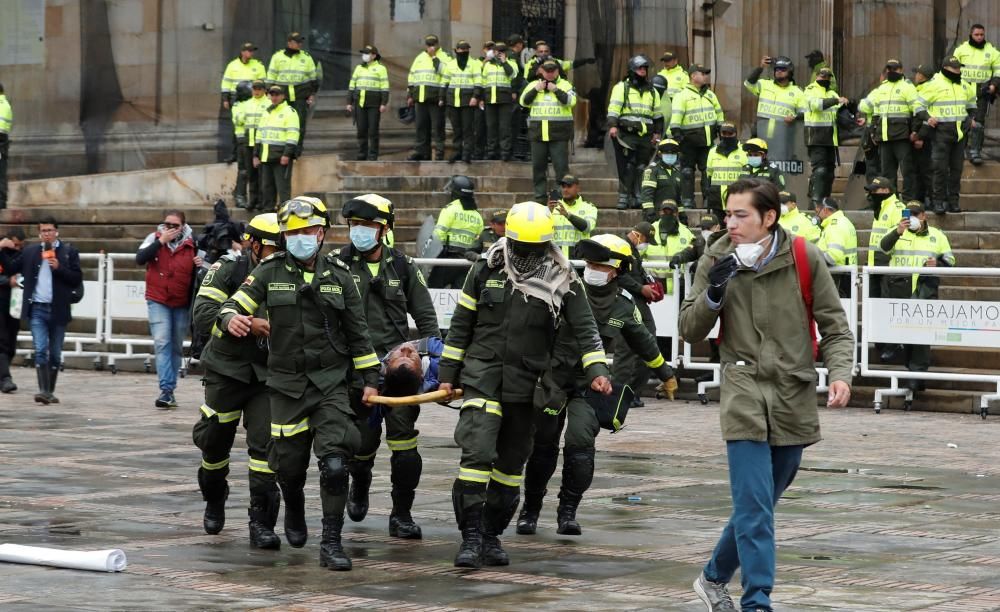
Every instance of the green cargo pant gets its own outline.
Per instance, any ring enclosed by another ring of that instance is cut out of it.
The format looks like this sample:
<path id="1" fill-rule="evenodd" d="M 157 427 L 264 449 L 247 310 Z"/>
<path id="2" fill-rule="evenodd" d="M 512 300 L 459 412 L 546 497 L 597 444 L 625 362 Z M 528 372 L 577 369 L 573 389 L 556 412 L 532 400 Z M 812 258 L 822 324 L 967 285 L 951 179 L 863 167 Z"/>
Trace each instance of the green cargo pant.
<path id="1" fill-rule="evenodd" d="M 262 162 L 259 167 L 260 177 L 261 205 L 259 209 L 265 212 L 271 212 L 276 211 L 278 206 L 291 198 L 291 187 L 292 167 L 295 161 L 290 159 L 287 166 L 281 165 L 279 159 L 272 162 Z"/>
<path id="2" fill-rule="evenodd" d="M 255 380 L 245 383 L 207 369 L 203 381 L 205 388 L 205 400 L 201 407 L 201 417 L 193 429 L 193 441 L 202 452 L 201 473 L 205 482 L 222 484 L 229 472 L 230 454 L 241 417 L 245 428 L 249 459 L 249 481 L 251 490 L 273 490 L 275 476 L 268 464 L 267 458 L 270 441 L 270 410 L 265 383 Z"/>
<path id="3" fill-rule="evenodd" d="M 649 381 L 651 374 L 650 369 L 642 358 L 630 348 L 624 338 L 620 337 L 615 340 L 613 348 L 614 352 L 614 360 L 612 368 L 612 377 L 615 382 L 626 384 L 632 389 L 636 398 L 640 397 L 641 391 Z M 638 307 L 642 314 L 645 327 L 649 330 L 650 334 L 656 337 L 655 323 L 648 305 Z M 670 358 L 669 351 L 664 354 L 664 358 Z"/>
<path id="4" fill-rule="evenodd" d="M 498 103 L 496 104 L 486 104 L 485 109 L 485 115 L 487 136 L 486 155 L 488 159 L 499 159 L 509 160 L 512 155 L 512 147 L 511 124 L 513 113 L 511 103 Z"/>
<path id="5" fill-rule="evenodd" d="M 420 405 L 398 406 L 390 408 L 383 408 L 386 434 L 386 444 L 392 452 L 415 449 L 418 445 L 419 431 L 415 427 L 420 411 Z M 356 417 L 361 439 L 359 450 L 353 459 L 364 461 L 375 459 L 380 444 L 383 428 L 381 419 L 372 419 L 376 407 L 361 404 L 361 389 L 352 389 L 350 393 L 352 407 Z"/>
<path id="6" fill-rule="evenodd" d="M 547 169 L 550 159 L 554 169 L 556 182 L 562 179 L 569 171 L 569 141 L 550 141 L 532 140 L 530 144 L 533 182 L 533 195 L 536 202 L 543 203 L 547 202 Z"/>

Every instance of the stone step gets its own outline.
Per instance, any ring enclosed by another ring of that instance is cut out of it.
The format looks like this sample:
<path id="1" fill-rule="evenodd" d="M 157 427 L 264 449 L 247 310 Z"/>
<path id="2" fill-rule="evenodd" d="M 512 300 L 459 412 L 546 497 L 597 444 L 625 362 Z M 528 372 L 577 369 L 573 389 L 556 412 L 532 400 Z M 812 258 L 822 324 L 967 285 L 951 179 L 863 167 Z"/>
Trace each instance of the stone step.
<path id="1" fill-rule="evenodd" d="M 1000 249 L 1000 233 L 992 233 L 962 230 L 954 230 L 945 232 L 952 249 Z M 859 229 L 857 232 L 859 245 L 868 245 L 871 229 Z"/>

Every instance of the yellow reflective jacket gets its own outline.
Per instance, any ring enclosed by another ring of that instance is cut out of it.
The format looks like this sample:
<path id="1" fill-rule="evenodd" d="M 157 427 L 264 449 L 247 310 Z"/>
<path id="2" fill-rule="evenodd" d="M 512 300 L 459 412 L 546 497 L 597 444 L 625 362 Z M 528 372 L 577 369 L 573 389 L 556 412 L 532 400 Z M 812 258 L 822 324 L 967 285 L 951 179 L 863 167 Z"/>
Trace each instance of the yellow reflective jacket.
<path id="1" fill-rule="evenodd" d="M 555 91 L 538 92 L 535 81 L 529 82 L 521 93 L 519 101 L 522 106 L 530 109 L 528 121 L 529 137 L 533 140 L 545 142 L 571 140 L 573 136 L 573 110 L 577 101 L 575 92 L 571 83 L 561 77 L 552 82 L 557 86 Z"/>
<path id="2" fill-rule="evenodd" d="M 867 265 L 871 266 L 880 265 L 888 265 L 889 257 L 885 255 L 880 246 L 882 238 L 890 231 L 894 231 L 902 217 L 902 212 L 906 206 L 893 194 L 881 203 L 882 204 L 873 221 L 869 237 L 869 245 L 867 259 Z"/>
<path id="3" fill-rule="evenodd" d="M 617 83 L 612 90 L 607 115 L 607 122 L 609 127 L 616 127 L 643 136 L 651 132 L 662 133 L 663 116 L 660 106 L 660 95 L 651 85 L 642 90 L 630 84 L 627 79 Z"/>
<path id="4" fill-rule="evenodd" d="M 975 84 L 981 84 L 995 77 L 1000 77 L 1000 52 L 992 43 L 986 42 L 982 49 L 975 48 L 967 40 L 954 50 L 953 54 L 963 65 L 961 69 L 962 79 Z"/>
<path id="5" fill-rule="evenodd" d="M 948 142 L 958 142 L 964 138 L 963 122 L 975 113 L 977 106 L 976 94 L 974 85 L 964 80 L 958 83 L 953 82 L 939 73 L 920 89 L 920 96 L 921 104 L 925 105 L 929 115 L 937 119 L 938 123 L 934 129 L 935 141 Z"/>
<path id="6" fill-rule="evenodd" d="M 389 101 L 389 82 L 386 68 L 377 59 L 366 64 L 362 63 L 356 66 L 349 83 L 349 89 L 351 102 L 360 108 L 377 107 L 381 105 L 387 105 Z"/>
<path id="7" fill-rule="evenodd" d="M 467 250 L 475 243 L 484 227 L 484 223 L 480 212 L 476 209 L 465 209 L 462 205 L 460 200 L 456 199 L 452 201 L 442 209 L 433 232 L 434 236 L 444 245 L 447 250 L 457 250 L 463 252 Z"/>
<path id="8" fill-rule="evenodd" d="M 295 110 L 284 101 L 279 104 L 268 106 L 261 118 L 258 127 L 259 140 L 256 144 L 255 155 L 263 162 L 273 162 L 283 156 L 294 157 L 296 152 L 300 131 L 299 117 Z"/>
<path id="9" fill-rule="evenodd" d="M 461 107 L 468 106 L 472 98 L 481 98 L 483 81 L 483 67 L 481 62 L 477 59 L 470 57 L 464 69 L 459 66 L 457 58 L 450 60 L 444 68 L 441 82 L 443 87 L 441 98 L 447 107 Z"/>
<path id="10" fill-rule="evenodd" d="M 579 240 L 589 238 L 596 226 L 598 213 L 597 207 L 593 204 L 584 200 L 582 196 L 578 196 L 571 204 L 563 200 L 559 200 L 571 215 L 581 218 L 587 224 L 583 230 L 578 230 L 572 223 L 569 218 L 563 215 L 557 207 L 552 210 L 552 217 L 555 233 L 554 244 L 560 248 L 567 257 L 571 256 L 573 248 Z"/>
<path id="11" fill-rule="evenodd" d="M 859 111 L 872 120 L 878 119 L 880 127 L 878 134 L 881 142 L 908 139 L 911 131 L 911 121 L 914 116 L 926 119 L 926 111 L 914 86 L 911 82 L 904 80 L 893 82 L 885 80 L 858 103 Z"/>
<path id="12" fill-rule="evenodd" d="M 839 146 L 839 139 L 836 118 L 840 107 L 839 96 L 832 85 L 828 90 L 814 81 L 804 89 L 805 112 L 804 119 L 806 139 L 806 144 L 812 146 Z"/>
<path id="13" fill-rule="evenodd" d="M 710 186 L 719 196 L 724 203 L 728 186 L 740 178 L 744 171 L 744 166 L 747 162 L 747 156 L 740 143 L 736 147 L 726 155 L 719 151 L 717 145 L 711 148 L 707 158 L 706 171 L 711 180 Z"/>
<path id="14" fill-rule="evenodd" d="M 933 227 L 928 227 L 925 232 L 917 233 L 907 230 L 896 240 L 894 246 L 888 251 L 891 258 L 889 263 L 890 267 L 923 267 L 928 258 L 937 258 L 942 260 L 950 266 L 955 266 L 956 259 L 951 249 L 949 241 L 942 231 Z M 920 274 L 912 274 L 911 292 L 916 292 Z"/>
<path id="15" fill-rule="evenodd" d="M 296 53 L 289 55 L 286 50 L 280 50 L 273 55 L 268 66 L 267 79 L 270 83 L 284 86 L 287 90 L 287 100 L 292 103 L 299 99 L 304 99 L 315 93 L 318 87 L 319 71 L 317 65 L 309 53 L 304 50 L 300 50 Z"/>
<path id="16" fill-rule="evenodd" d="M 818 241 L 821 233 L 820 228 L 813 223 L 812 218 L 797 208 L 781 216 L 779 220 L 781 227 L 791 234 L 802 236 L 807 240 L 814 243 Z"/>
<path id="17" fill-rule="evenodd" d="M 838 266 L 853 265 L 857 263 L 857 234 L 854 226 L 843 211 L 838 210 L 821 222 L 822 231 L 817 246 L 823 253 L 829 265 Z"/>
<path id="18" fill-rule="evenodd" d="M 431 102 L 437 103 L 442 85 L 442 78 L 446 65 L 451 59 L 449 55 L 441 49 L 438 49 L 434 57 L 428 55 L 426 51 L 419 53 L 412 63 L 408 75 L 408 95 L 417 103 Z"/>
<path id="19" fill-rule="evenodd" d="M 265 80 L 267 73 L 264 64 L 256 58 L 252 58 L 245 64 L 239 56 L 228 63 L 224 71 L 220 86 L 220 90 L 223 95 L 234 94 L 237 84 L 242 81 Z"/>
<path id="20" fill-rule="evenodd" d="M 489 104 L 509 104 L 514 102 L 512 96 L 513 90 L 512 86 L 518 75 L 518 65 L 512 58 L 502 63 L 497 59 L 482 62 L 482 71 L 483 77 L 482 84 L 484 92 L 484 103 Z"/>
<path id="21" fill-rule="evenodd" d="M 708 86 L 700 89 L 689 82 L 671 101 L 672 112 L 669 125 L 669 130 L 677 140 L 695 146 L 710 146 L 713 141 L 713 128 L 725 120 L 723 111 L 716 95 Z"/>
<path id="22" fill-rule="evenodd" d="M 0 133 L 3 137 L 0 141 L 7 140 L 12 129 L 13 121 L 13 115 L 11 106 L 5 94 L 0 94 Z"/>

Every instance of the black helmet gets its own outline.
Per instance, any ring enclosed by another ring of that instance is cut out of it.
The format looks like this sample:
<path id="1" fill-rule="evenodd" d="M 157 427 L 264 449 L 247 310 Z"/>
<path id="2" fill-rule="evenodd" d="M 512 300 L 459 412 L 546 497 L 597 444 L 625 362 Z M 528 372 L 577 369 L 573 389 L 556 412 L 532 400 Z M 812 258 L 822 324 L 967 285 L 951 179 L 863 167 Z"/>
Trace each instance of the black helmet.
<path id="1" fill-rule="evenodd" d="M 648 70 L 651 64 L 650 60 L 644 55 L 640 54 L 631 58 L 628 63 L 628 69 L 630 73 L 635 73 L 640 68 L 644 67 Z"/>
<path id="2" fill-rule="evenodd" d="M 774 61 L 774 69 L 786 69 L 790 71 L 794 70 L 794 65 L 792 61 L 789 57 L 785 56 L 778 56 Z"/>
<path id="3" fill-rule="evenodd" d="M 249 99 L 252 95 L 252 86 L 251 81 L 243 80 L 238 83 L 235 88 L 236 98 L 237 101 L 241 101 Z"/>
<path id="4" fill-rule="evenodd" d="M 404 124 L 412 124 L 415 120 L 415 108 L 408 106 L 403 106 L 398 109 L 398 113 L 397 115 L 400 122 Z"/>
<path id="5" fill-rule="evenodd" d="M 471 179 L 464 175 L 455 175 L 450 180 L 446 186 L 446 189 L 450 190 L 451 194 L 456 197 L 470 197 L 474 195 L 474 185 Z"/>

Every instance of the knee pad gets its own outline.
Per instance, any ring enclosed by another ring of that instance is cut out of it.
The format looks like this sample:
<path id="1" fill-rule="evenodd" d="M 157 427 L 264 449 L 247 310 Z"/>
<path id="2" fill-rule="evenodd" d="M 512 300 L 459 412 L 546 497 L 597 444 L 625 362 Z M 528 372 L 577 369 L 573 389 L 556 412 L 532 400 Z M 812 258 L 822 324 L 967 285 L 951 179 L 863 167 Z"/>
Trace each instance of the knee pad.
<path id="1" fill-rule="evenodd" d="M 328 455 L 319 460 L 318 465 L 320 472 L 320 484 L 327 492 L 333 495 L 343 495 L 347 493 L 348 487 L 348 461 L 343 457 L 339 455 Z"/>
<path id="2" fill-rule="evenodd" d="M 581 494 L 588 489 L 593 480 L 595 452 L 593 448 L 568 448 L 564 449 L 563 487 L 575 493 Z"/>
<path id="3" fill-rule="evenodd" d="M 422 459 L 417 449 L 406 450 L 393 452 L 390 458 L 391 476 L 391 481 L 394 487 L 398 487 L 407 490 L 412 490 L 417 487 L 422 471 Z"/>

